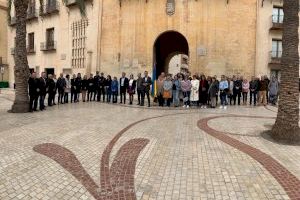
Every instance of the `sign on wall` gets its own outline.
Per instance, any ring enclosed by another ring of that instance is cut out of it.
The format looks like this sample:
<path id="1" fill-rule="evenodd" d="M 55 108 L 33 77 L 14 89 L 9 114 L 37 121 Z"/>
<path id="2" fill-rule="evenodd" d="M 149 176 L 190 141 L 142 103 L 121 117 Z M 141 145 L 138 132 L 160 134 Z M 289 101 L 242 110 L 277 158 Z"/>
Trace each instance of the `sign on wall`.
<path id="1" fill-rule="evenodd" d="M 170 16 L 175 14 L 175 0 L 167 0 L 166 7 L 166 11 L 167 15 L 169 15 Z"/>

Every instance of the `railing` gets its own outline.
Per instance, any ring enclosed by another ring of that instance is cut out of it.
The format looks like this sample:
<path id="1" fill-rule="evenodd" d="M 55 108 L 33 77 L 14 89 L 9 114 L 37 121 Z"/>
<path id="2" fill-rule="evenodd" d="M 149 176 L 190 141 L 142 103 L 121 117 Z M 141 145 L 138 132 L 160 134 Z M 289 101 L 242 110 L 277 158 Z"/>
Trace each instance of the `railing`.
<path id="1" fill-rule="evenodd" d="M 35 46 L 29 45 L 25 48 L 27 49 L 27 53 L 29 54 L 33 54 L 37 51 L 36 50 Z"/>
<path id="2" fill-rule="evenodd" d="M 270 51 L 270 58 L 269 63 L 274 64 L 279 64 L 281 63 L 282 51 Z"/>
<path id="3" fill-rule="evenodd" d="M 51 51 L 56 50 L 56 45 L 57 47 L 56 41 L 49 41 L 45 42 L 42 42 L 40 45 L 41 52 L 42 51 Z"/>
<path id="4" fill-rule="evenodd" d="M 33 8 L 29 9 L 28 8 L 27 15 L 27 20 L 29 20 L 34 19 L 38 17 L 36 9 L 31 9 Z"/>
<path id="5" fill-rule="evenodd" d="M 16 24 L 16 17 L 11 17 L 10 22 L 11 23 L 8 25 L 13 26 Z"/>
<path id="6" fill-rule="evenodd" d="M 57 1 L 53 1 L 50 3 L 40 7 L 40 15 L 42 16 L 54 13 L 58 13 L 59 11 L 59 2 Z"/>
<path id="7" fill-rule="evenodd" d="M 283 23 L 284 15 L 272 15 L 271 18 L 271 28 L 269 29 L 274 30 L 278 30 L 283 29 Z"/>
<path id="8" fill-rule="evenodd" d="M 15 48 L 11 48 L 11 55 L 15 55 Z"/>
<path id="9" fill-rule="evenodd" d="M 70 6 L 78 4 L 76 2 L 76 0 L 68 0 L 66 4 L 66 6 Z M 87 1 L 93 1 L 91 0 L 84 0 Z"/>

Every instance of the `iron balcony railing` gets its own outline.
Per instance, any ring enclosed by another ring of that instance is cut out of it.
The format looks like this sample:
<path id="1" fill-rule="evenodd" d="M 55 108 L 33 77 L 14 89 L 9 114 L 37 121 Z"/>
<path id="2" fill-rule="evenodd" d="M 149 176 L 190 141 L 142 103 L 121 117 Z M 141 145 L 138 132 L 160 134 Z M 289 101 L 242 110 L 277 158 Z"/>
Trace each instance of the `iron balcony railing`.
<path id="1" fill-rule="evenodd" d="M 38 14 L 36 13 L 38 13 L 36 9 L 34 8 L 30 8 L 29 10 L 28 8 L 27 15 L 27 20 L 30 20 L 38 18 Z"/>
<path id="2" fill-rule="evenodd" d="M 42 42 L 40 45 L 40 50 L 43 51 L 51 51 L 56 50 L 57 43 L 55 42 L 57 41 L 49 41 L 45 42 Z"/>
<path id="3" fill-rule="evenodd" d="M 11 23 L 8 25 L 13 26 L 16 24 L 16 17 L 11 17 L 10 22 Z"/>
<path id="4" fill-rule="evenodd" d="M 283 23 L 284 15 L 272 15 L 271 18 L 271 28 L 269 29 L 274 30 L 279 30 L 283 29 Z"/>
<path id="5" fill-rule="evenodd" d="M 15 55 L 15 48 L 13 48 L 15 47 L 11 48 L 11 55 Z"/>
<path id="6" fill-rule="evenodd" d="M 25 48 L 27 49 L 27 53 L 30 54 L 34 54 L 36 51 L 36 49 L 34 45 L 29 45 Z"/>
<path id="7" fill-rule="evenodd" d="M 281 63 L 282 51 L 270 51 L 269 55 L 270 55 L 269 63 L 274 64 L 279 64 Z"/>
<path id="8" fill-rule="evenodd" d="M 76 1 L 77 0 L 68 0 L 66 4 L 66 6 L 72 6 L 77 4 Z M 94 1 L 92 0 L 85 0 L 86 2 L 90 1 Z"/>
<path id="9" fill-rule="evenodd" d="M 40 14 L 41 16 L 48 15 L 54 13 L 58 13 L 60 8 L 60 5 L 58 1 L 51 1 L 51 3 L 45 5 L 40 7 Z"/>

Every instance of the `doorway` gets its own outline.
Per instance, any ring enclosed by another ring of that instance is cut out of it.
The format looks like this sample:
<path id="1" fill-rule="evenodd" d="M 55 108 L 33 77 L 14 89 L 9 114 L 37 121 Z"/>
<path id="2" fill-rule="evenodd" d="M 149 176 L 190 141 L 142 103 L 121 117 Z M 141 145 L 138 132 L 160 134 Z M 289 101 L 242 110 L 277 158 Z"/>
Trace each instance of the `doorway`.
<path id="1" fill-rule="evenodd" d="M 169 67 L 171 59 L 175 56 L 180 55 L 180 60 L 183 56 L 186 59 L 189 55 L 189 48 L 188 43 L 185 37 L 180 33 L 176 31 L 167 31 L 159 35 L 154 44 L 153 57 L 153 78 L 157 80 L 158 77 L 162 72 L 169 73 Z M 181 60 L 176 64 L 181 65 Z M 178 69 L 180 69 L 184 66 L 178 66 Z M 186 55 L 184 56 L 181 55 Z"/>

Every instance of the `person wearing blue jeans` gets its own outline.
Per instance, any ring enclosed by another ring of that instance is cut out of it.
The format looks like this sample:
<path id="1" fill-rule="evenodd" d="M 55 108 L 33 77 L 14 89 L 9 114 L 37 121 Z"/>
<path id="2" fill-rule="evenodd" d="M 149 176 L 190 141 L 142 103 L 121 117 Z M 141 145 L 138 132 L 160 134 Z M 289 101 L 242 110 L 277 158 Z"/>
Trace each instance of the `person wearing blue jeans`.
<path id="1" fill-rule="evenodd" d="M 178 107 L 179 105 L 179 91 L 181 86 L 180 85 L 180 81 L 178 79 L 177 75 L 174 76 L 173 85 L 173 103 L 174 107 Z"/>
<path id="2" fill-rule="evenodd" d="M 227 93 L 226 95 L 228 88 L 228 81 L 226 80 L 224 75 L 222 75 L 221 78 L 221 80 L 219 84 L 220 96 L 221 100 L 221 104 L 220 109 L 227 109 L 226 103 Z"/>

